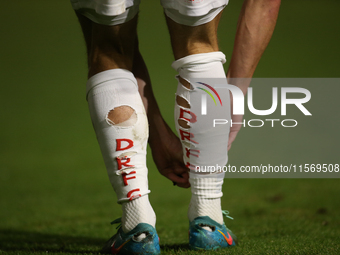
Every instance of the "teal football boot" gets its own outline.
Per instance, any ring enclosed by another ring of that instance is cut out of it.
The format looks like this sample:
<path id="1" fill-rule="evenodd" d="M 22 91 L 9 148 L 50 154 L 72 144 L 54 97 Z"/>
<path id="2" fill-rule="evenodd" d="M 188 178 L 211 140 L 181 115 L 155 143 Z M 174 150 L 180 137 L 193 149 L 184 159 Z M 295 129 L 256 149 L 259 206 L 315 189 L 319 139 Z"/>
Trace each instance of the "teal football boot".
<path id="1" fill-rule="evenodd" d="M 102 248 L 101 253 L 109 254 L 130 255 L 138 255 L 153 254 L 155 255 L 160 254 L 159 238 L 155 229 L 155 228 L 148 224 L 144 223 L 139 223 L 134 229 L 127 233 L 124 233 L 120 225 L 118 230 L 116 234 L 108 240 L 104 247 Z M 120 223 L 121 221 L 121 217 L 111 223 L 111 224 Z"/>
<path id="2" fill-rule="evenodd" d="M 196 250 L 213 250 L 235 246 L 237 242 L 236 236 L 227 228 L 225 224 L 221 225 L 207 216 L 201 216 L 203 217 L 198 217 L 193 220 L 190 224 L 189 229 L 189 245 L 191 249 Z M 227 217 L 232 219 L 227 211 L 223 211 L 223 214 Z"/>

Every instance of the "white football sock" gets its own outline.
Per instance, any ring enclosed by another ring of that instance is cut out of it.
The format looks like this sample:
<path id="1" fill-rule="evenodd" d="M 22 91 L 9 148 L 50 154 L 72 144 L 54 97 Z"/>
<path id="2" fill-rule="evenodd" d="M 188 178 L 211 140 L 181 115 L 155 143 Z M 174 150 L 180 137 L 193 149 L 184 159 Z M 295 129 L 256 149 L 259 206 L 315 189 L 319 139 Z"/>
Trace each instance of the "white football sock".
<path id="1" fill-rule="evenodd" d="M 156 219 L 155 214 L 149 202 L 148 195 L 149 192 L 148 185 L 146 161 L 146 153 L 148 134 L 148 123 L 144 107 L 138 89 L 137 81 L 131 72 L 121 69 L 112 69 L 97 74 L 91 77 L 87 83 L 87 97 L 91 118 L 101 150 L 107 170 L 110 181 L 116 193 L 118 199 L 118 203 L 123 203 L 122 227 L 124 232 L 130 231 L 140 223 L 147 223 L 155 227 L 155 223 Z M 115 124 L 109 117 L 110 112 L 121 106 L 129 107 L 134 111 L 128 120 Z"/>
<path id="2" fill-rule="evenodd" d="M 190 176 L 189 180 L 191 185 L 192 196 L 188 212 L 189 221 L 191 221 L 200 216 L 208 216 L 212 219 L 221 224 L 223 223 L 221 204 L 223 178 L 224 174 L 219 172 L 204 174 L 195 172 L 196 166 L 205 167 L 218 165 L 221 167 L 225 166 L 228 160 L 227 150 L 229 131 L 229 125 L 213 127 L 201 120 L 199 114 L 193 112 L 191 103 L 198 93 L 192 85 L 190 90 L 184 86 L 179 81 L 176 95 L 186 101 L 190 107 L 188 108 L 181 105 L 176 101 L 175 108 L 175 118 L 176 128 L 178 132 L 182 143 L 185 164 L 190 168 Z M 178 60 L 173 63 L 172 67 L 178 71 L 180 77 L 193 85 L 194 82 L 200 81 L 209 83 L 209 80 L 215 83 L 218 78 L 218 83 L 227 84 L 226 77 L 223 66 L 226 60 L 222 52 L 207 53 L 191 55 Z M 230 100 L 228 91 L 224 97 L 222 109 L 225 114 L 225 119 L 230 119 Z M 183 120 L 187 125 L 183 126 Z"/>

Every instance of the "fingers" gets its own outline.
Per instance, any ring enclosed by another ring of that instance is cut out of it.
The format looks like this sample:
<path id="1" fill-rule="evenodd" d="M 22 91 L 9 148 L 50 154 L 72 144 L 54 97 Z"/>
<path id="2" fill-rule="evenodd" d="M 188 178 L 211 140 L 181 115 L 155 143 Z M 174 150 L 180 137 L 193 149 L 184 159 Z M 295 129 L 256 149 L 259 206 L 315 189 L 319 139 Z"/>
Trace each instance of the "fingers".
<path id="1" fill-rule="evenodd" d="M 175 174 L 171 172 L 166 177 L 175 183 L 175 185 L 176 185 L 183 188 L 189 188 L 190 186 L 189 180 L 189 176 L 188 172 L 184 173 L 180 175 Z"/>

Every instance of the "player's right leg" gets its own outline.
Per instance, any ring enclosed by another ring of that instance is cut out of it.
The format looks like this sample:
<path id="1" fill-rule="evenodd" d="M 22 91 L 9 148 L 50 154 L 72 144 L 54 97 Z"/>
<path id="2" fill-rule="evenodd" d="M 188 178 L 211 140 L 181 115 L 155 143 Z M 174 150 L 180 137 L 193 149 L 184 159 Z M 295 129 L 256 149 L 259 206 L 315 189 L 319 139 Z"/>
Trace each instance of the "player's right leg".
<path id="1" fill-rule="evenodd" d="M 218 50 L 217 29 L 221 13 L 227 1 L 209 0 L 205 1 L 189 2 L 180 4 L 175 0 L 172 1 L 162 1 L 170 34 L 172 47 L 175 59 L 172 66 L 178 73 L 178 83 L 175 107 L 175 116 L 176 128 L 182 142 L 184 160 L 190 169 L 190 181 L 192 195 L 188 212 L 190 224 L 189 231 L 189 244 L 192 249 L 214 249 L 227 247 L 235 245 L 236 239 L 232 237 L 232 232 L 225 227 L 223 220 L 223 212 L 221 206 L 222 188 L 224 173 L 213 173 L 203 174 L 195 171 L 195 166 L 208 167 L 218 165 L 222 167 L 227 163 L 227 150 L 229 131 L 229 127 L 225 125 L 218 127 L 209 126 L 195 110 L 193 104 L 201 88 L 214 95 L 213 85 L 218 80 L 219 84 L 227 84 L 226 77 L 222 64 L 226 61 L 223 53 Z M 230 119 L 230 104 L 228 91 L 222 99 L 223 103 L 218 109 L 224 113 L 224 119 Z"/>
<path id="2" fill-rule="evenodd" d="M 122 226 L 115 235 L 108 241 L 107 245 L 103 251 L 115 254 L 156 254 L 160 253 L 158 237 L 155 228 L 156 217 L 148 199 L 148 185 L 146 161 L 146 151 L 148 136 L 148 123 L 144 107 L 138 89 L 137 81 L 132 72 L 134 64 L 134 57 L 137 45 L 137 34 L 136 29 L 137 25 L 138 1 L 132 6 L 124 6 L 125 0 L 122 6 L 112 5 L 100 5 L 100 1 L 80 1 L 72 0 L 73 6 L 77 13 L 84 35 L 87 47 L 89 72 L 87 86 L 87 97 L 91 118 L 105 163 L 110 181 L 116 193 L 118 201 L 122 206 L 122 216 L 121 220 Z"/>

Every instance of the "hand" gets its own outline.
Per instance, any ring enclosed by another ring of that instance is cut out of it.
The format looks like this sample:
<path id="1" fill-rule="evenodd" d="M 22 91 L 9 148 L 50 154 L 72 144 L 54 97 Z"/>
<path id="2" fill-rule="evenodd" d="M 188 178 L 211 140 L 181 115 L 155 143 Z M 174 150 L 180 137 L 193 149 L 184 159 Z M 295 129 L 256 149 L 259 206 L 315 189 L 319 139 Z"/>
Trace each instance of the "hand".
<path id="1" fill-rule="evenodd" d="M 149 125 L 149 144 L 151 148 L 153 158 L 159 172 L 164 176 L 171 180 L 172 182 L 180 187 L 186 188 L 190 188 L 189 177 L 189 170 L 185 165 L 183 161 L 182 145 L 178 137 L 171 130 L 162 117 L 151 88 L 151 82 L 147 72 L 145 64 L 139 52 L 136 53 L 135 60 L 136 67 L 134 72 L 138 85 L 140 94 L 144 104 L 147 113 Z"/>
<path id="2" fill-rule="evenodd" d="M 152 132 L 150 132 L 149 144 L 151 148 L 154 161 L 160 173 L 172 181 L 178 186 L 184 188 L 190 188 L 189 177 L 189 169 L 185 165 L 183 161 L 182 145 L 179 139 L 172 131 L 163 119 L 158 121 L 157 125 L 150 126 L 150 130 L 152 127 Z"/>

